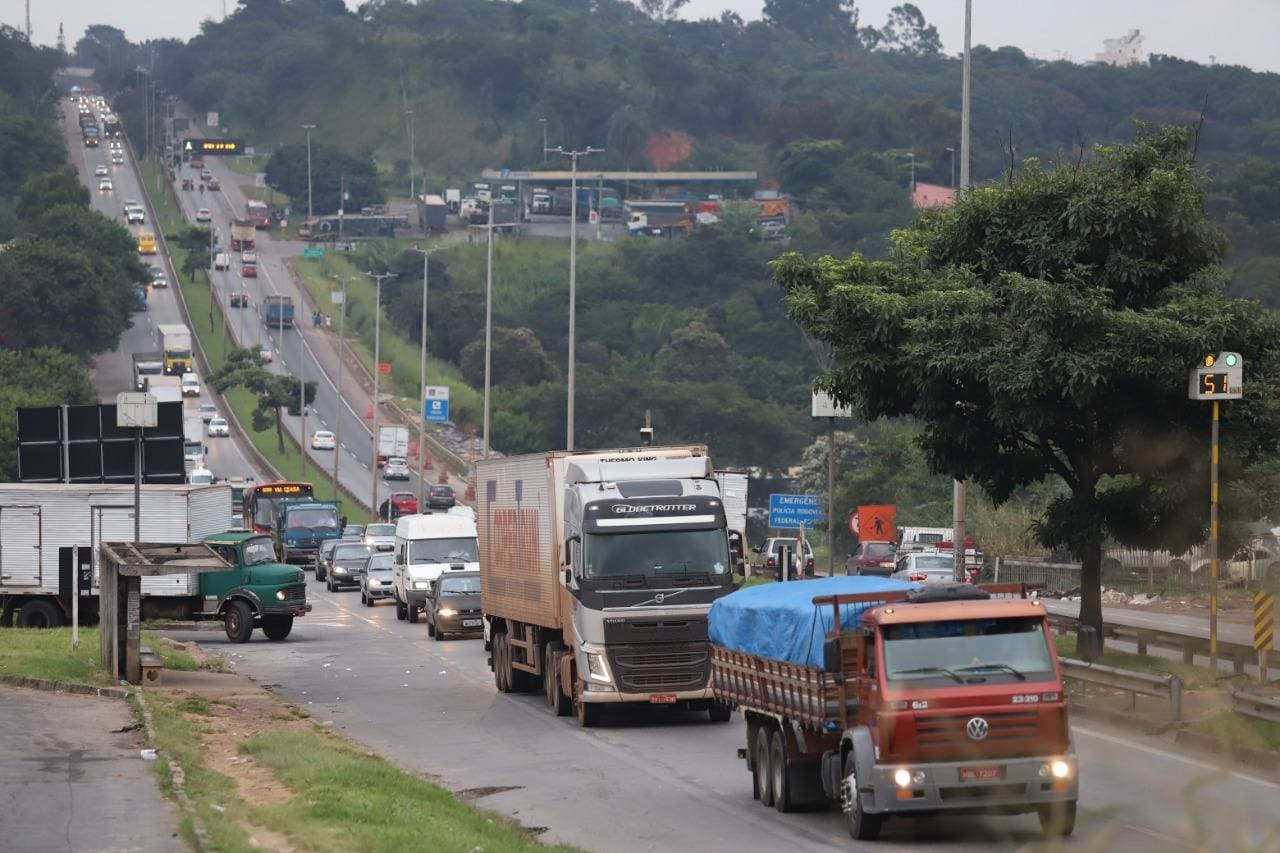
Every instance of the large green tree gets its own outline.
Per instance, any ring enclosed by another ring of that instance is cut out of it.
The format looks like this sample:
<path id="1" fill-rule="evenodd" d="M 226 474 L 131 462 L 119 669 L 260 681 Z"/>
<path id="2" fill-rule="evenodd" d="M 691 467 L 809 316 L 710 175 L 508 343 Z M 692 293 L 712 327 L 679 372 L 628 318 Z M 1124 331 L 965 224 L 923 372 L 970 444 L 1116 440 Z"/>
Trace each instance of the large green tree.
<path id="1" fill-rule="evenodd" d="M 15 482 L 19 479 L 15 410 L 22 407 L 87 404 L 96 400 L 96 394 L 87 371 L 78 358 L 52 347 L 43 347 L 29 350 L 0 349 L 0 482 Z"/>
<path id="2" fill-rule="evenodd" d="M 49 171 L 34 174 L 23 183 L 17 197 L 16 212 L 20 219 L 30 222 L 51 208 L 60 205 L 71 205 L 87 209 L 90 201 L 89 191 L 80 180 L 73 167 L 69 165 L 62 165 Z"/>
<path id="3" fill-rule="evenodd" d="M 1225 459 L 1233 472 L 1276 454 L 1280 433 L 1280 320 L 1253 302 L 1226 298 L 1218 265 L 1226 242 L 1207 221 L 1189 128 L 1140 128 L 1132 145 L 1099 146 L 1090 157 L 1048 168 L 1029 160 L 1003 183 L 964 192 L 953 209 L 930 211 L 914 228 L 894 233 L 889 260 L 782 257 L 773 265 L 777 282 L 785 289 L 789 314 L 814 338 L 831 346 L 835 366 L 816 382 L 867 420 L 912 414 L 923 427 L 922 447 L 934 472 L 975 481 L 998 504 L 1029 484 L 1058 477 L 1068 490 L 1050 502 L 1036 528 L 1043 545 L 1069 548 L 1082 561 L 1082 625 L 1101 633 L 1100 566 L 1104 540 L 1182 551 L 1207 536 L 1207 406 L 1187 400 L 1187 371 L 1208 352 L 1242 352 L 1248 376 L 1245 399 L 1225 405 Z M 1228 497 L 1225 509 L 1238 520 L 1258 510 Z"/>
<path id="4" fill-rule="evenodd" d="M 221 394 L 234 387 L 245 388 L 255 395 L 257 403 L 252 420 L 253 429 L 259 433 L 275 427 L 278 453 L 286 453 L 281 415 L 282 408 L 294 416 L 300 414 L 299 381 L 292 376 L 275 374 L 268 371 L 258 351 L 253 348 L 243 348 L 230 352 L 222 368 L 206 379 Z M 314 403 L 316 392 L 316 381 L 306 381 L 302 394 L 308 406 Z"/>
<path id="5" fill-rule="evenodd" d="M 334 146 L 313 140 L 311 147 L 310 183 L 312 208 L 316 214 L 335 213 L 340 206 L 340 194 L 344 186 L 347 193 L 345 208 L 346 213 L 357 213 L 363 207 L 382 202 L 385 197 L 379 184 L 376 169 L 370 156 L 356 157 Z M 305 211 L 308 195 L 308 164 L 307 145 L 303 143 L 282 146 L 274 152 L 265 169 L 267 185 L 290 196 L 297 211 Z"/>

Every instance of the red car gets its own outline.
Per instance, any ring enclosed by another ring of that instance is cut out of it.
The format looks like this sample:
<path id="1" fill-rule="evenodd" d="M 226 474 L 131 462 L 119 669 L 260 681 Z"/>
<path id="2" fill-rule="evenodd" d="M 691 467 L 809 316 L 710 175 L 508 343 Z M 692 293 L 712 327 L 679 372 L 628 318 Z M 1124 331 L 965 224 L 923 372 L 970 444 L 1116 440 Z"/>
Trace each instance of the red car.
<path id="1" fill-rule="evenodd" d="M 392 517 L 414 514 L 418 513 L 418 505 L 417 500 L 413 492 L 404 491 L 391 493 L 390 502 L 392 509 Z"/>
<path id="2" fill-rule="evenodd" d="M 256 278 L 258 275 L 256 265 L 252 264 L 243 264 L 241 272 L 243 278 Z"/>

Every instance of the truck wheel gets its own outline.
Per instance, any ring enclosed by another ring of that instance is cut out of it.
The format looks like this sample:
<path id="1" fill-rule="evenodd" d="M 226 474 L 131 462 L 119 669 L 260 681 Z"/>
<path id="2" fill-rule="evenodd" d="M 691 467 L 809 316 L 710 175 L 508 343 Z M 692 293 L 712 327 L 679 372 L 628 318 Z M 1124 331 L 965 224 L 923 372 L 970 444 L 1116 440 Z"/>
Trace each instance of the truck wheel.
<path id="1" fill-rule="evenodd" d="M 426 618 L 427 626 L 427 630 L 428 636 L 438 639 L 436 626 L 430 618 Z"/>
<path id="2" fill-rule="evenodd" d="M 757 734 L 755 748 L 755 786 L 761 804 L 770 808 L 774 803 L 774 797 L 772 785 L 772 775 L 770 769 L 770 728 L 766 726 L 760 728 Z"/>
<path id="3" fill-rule="evenodd" d="M 224 628 L 228 638 L 233 643 L 244 643 L 249 641 L 253 630 L 253 613 L 248 603 L 239 599 L 231 601 L 224 616 Z"/>
<path id="4" fill-rule="evenodd" d="M 732 713 L 732 706 L 725 702 L 718 700 L 713 700 L 708 709 L 709 720 L 714 723 L 720 723 L 727 722 L 731 719 Z"/>
<path id="5" fill-rule="evenodd" d="M 23 603 L 18 613 L 18 627 L 33 629 L 54 628 L 62 626 L 62 613 L 52 602 L 41 599 L 30 599 Z"/>
<path id="6" fill-rule="evenodd" d="M 414 624 L 419 623 L 419 607 L 409 602 L 407 605 L 407 621 Z"/>
<path id="7" fill-rule="evenodd" d="M 781 813 L 786 813 L 794 810 L 795 804 L 790 793 L 789 774 L 790 770 L 788 764 L 785 737 L 781 729 L 775 729 L 771 735 L 770 762 L 771 784 L 775 810 Z"/>
<path id="8" fill-rule="evenodd" d="M 294 619 L 293 615 L 278 615 L 274 616 L 263 616 L 261 629 L 268 639 L 274 641 L 280 641 L 286 639 L 289 635 L 293 626 Z"/>
<path id="9" fill-rule="evenodd" d="M 855 840 L 874 841 L 879 837 L 883 822 L 883 817 L 879 815 L 867 815 L 863 810 L 860 797 L 857 792 L 856 765 L 854 753 L 850 751 L 845 758 L 841 788 L 841 803 L 850 836 Z"/>
<path id="10" fill-rule="evenodd" d="M 398 621 L 404 621 L 407 617 L 407 612 L 405 606 L 397 594 L 393 590 L 393 598 L 395 603 L 396 617 Z"/>
<path id="11" fill-rule="evenodd" d="M 506 636 L 505 632 L 494 636 L 492 656 L 495 684 L 498 690 L 503 693 L 511 692 L 507 659 L 507 649 Z"/>
<path id="12" fill-rule="evenodd" d="M 1073 833 L 1076 819 L 1077 805 L 1076 801 L 1046 804 L 1038 807 L 1038 814 L 1042 833 L 1048 838 L 1059 838 L 1068 837 Z"/>

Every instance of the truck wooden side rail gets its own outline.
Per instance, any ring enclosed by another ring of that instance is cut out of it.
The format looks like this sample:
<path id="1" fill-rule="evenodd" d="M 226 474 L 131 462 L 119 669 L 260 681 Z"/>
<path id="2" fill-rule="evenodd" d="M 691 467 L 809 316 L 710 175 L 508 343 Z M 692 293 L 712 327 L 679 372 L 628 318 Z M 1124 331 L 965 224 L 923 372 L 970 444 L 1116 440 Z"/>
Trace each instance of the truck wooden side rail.
<path id="1" fill-rule="evenodd" d="M 832 721 L 827 712 L 834 706 L 838 707 L 840 688 L 833 677 L 815 667 L 805 666 L 762 657 L 717 646 L 712 646 L 712 683 L 717 695 L 734 704 L 785 716 L 811 726 L 823 727 Z"/>

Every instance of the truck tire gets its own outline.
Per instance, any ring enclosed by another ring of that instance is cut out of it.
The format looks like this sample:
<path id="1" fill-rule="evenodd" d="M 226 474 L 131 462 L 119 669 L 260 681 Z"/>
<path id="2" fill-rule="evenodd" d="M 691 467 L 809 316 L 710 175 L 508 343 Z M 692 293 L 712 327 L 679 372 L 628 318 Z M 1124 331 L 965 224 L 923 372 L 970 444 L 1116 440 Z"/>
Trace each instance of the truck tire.
<path id="1" fill-rule="evenodd" d="M 407 609 L 397 593 L 393 589 L 393 597 L 395 604 L 396 616 L 398 621 L 404 621 L 407 617 Z"/>
<path id="2" fill-rule="evenodd" d="M 784 733 L 779 729 L 774 729 L 771 736 L 769 768 L 771 785 L 775 809 L 781 813 L 792 812 L 796 806 L 792 797 L 789 775 L 790 771 Z"/>
<path id="3" fill-rule="evenodd" d="M 40 629 L 61 627 L 63 620 L 62 613 L 56 605 L 49 601 L 41 599 L 30 599 L 23 603 L 19 610 L 17 623 L 19 628 Z"/>
<path id="4" fill-rule="evenodd" d="M 544 656 L 544 686 L 548 707 L 552 709 L 558 717 L 569 716 L 573 711 L 572 700 L 566 694 L 561 685 L 559 664 L 563 647 L 562 643 L 547 643 Z"/>
<path id="5" fill-rule="evenodd" d="M 709 720 L 714 723 L 720 723 L 727 722 L 731 719 L 732 713 L 732 706 L 725 702 L 718 700 L 713 700 L 708 709 Z"/>
<path id="6" fill-rule="evenodd" d="M 262 617 L 262 631 L 268 639 L 274 641 L 280 641 L 286 639 L 290 634 L 294 621 L 294 615 L 271 615 Z"/>
<path id="7" fill-rule="evenodd" d="M 230 602 L 224 615 L 224 628 L 230 642 L 239 644 L 249 642 L 253 629 L 253 614 L 250 605 L 245 601 L 237 599 Z"/>
<path id="8" fill-rule="evenodd" d="M 498 690 L 503 693 L 511 693 L 511 688 L 509 678 L 509 666 L 507 660 L 508 647 L 506 641 L 508 636 L 503 632 L 494 636 L 492 656 L 495 684 Z"/>
<path id="9" fill-rule="evenodd" d="M 873 841 L 879 837 L 883 822 L 883 817 L 879 815 L 868 815 L 863 811 L 861 801 L 857 791 L 855 754 L 851 751 L 845 756 L 843 775 L 841 786 L 841 805 L 845 816 L 849 834 L 854 840 Z"/>
<path id="10" fill-rule="evenodd" d="M 419 621 L 419 607 L 410 603 L 406 605 L 407 621 L 416 625 Z"/>
<path id="11" fill-rule="evenodd" d="M 770 739 L 771 731 L 769 726 L 762 726 L 757 733 L 755 745 L 754 784 L 760 803 L 768 808 L 774 804 L 774 797 L 772 785 L 772 774 L 770 768 Z"/>
<path id="12" fill-rule="evenodd" d="M 1064 838 L 1069 836 L 1073 833 L 1076 819 L 1077 805 L 1075 801 L 1045 804 L 1038 807 L 1038 815 L 1042 833 L 1049 838 Z"/>

